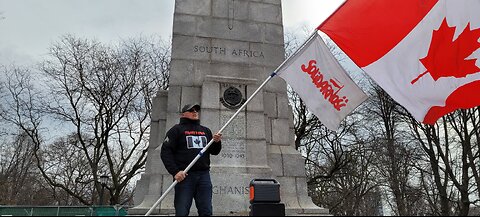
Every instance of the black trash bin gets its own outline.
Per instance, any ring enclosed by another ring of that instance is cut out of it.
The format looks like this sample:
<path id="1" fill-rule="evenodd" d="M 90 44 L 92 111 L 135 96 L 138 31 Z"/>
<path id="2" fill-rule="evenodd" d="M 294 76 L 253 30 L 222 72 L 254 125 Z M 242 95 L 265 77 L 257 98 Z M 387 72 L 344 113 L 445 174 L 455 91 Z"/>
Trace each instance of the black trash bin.
<path id="1" fill-rule="evenodd" d="M 280 194 L 280 184 L 274 179 L 253 179 L 250 183 L 250 216 L 285 216 L 285 204 L 281 203 Z"/>

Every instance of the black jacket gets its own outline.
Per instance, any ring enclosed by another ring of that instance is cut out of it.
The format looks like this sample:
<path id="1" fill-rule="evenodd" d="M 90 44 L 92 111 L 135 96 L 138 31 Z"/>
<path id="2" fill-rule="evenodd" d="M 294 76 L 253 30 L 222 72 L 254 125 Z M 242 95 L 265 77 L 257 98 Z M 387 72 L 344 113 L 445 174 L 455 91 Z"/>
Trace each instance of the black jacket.
<path id="1" fill-rule="evenodd" d="M 200 124 L 198 120 L 192 120 L 185 118 L 181 118 L 179 123 L 172 127 L 167 133 L 161 149 L 161 158 L 168 172 L 174 176 L 180 171 L 185 170 L 187 166 L 191 163 L 198 154 L 208 143 L 213 137 L 210 129 Z M 209 170 L 210 166 L 210 154 L 217 155 L 221 152 L 221 142 L 214 142 L 204 154 L 189 171 L 202 171 Z"/>

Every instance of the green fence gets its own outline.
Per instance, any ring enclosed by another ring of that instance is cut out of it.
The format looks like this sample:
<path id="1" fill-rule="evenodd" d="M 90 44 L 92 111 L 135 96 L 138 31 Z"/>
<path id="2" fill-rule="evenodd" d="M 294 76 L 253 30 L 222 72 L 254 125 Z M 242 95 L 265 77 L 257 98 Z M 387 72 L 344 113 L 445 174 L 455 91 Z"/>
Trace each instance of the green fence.
<path id="1" fill-rule="evenodd" d="M 110 206 L 88 207 L 60 207 L 62 206 L 54 207 L 36 207 L 14 206 L 0 206 L 0 216 L 127 216 L 127 211 L 123 207 L 119 206 Z"/>

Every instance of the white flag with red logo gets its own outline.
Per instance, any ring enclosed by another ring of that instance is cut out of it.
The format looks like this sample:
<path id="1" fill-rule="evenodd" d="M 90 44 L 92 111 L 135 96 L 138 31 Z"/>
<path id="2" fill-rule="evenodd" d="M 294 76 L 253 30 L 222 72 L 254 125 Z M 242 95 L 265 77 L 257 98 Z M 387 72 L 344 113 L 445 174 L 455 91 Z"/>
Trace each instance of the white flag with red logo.
<path id="1" fill-rule="evenodd" d="M 433 124 L 442 116 L 458 109 L 466 109 L 480 105 L 480 63 L 478 59 L 480 55 L 480 0 L 348 0 L 318 28 L 325 33 L 360 67 L 373 79 L 395 100 L 404 107 L 419 121 L 429 124 Z"/>
<path id="2" fill-rule="evenodd" d="M 332 54 L 316 31 L 315 34 L 296 55 L 290 58 L 276 73 L 283 78 L 302 99 L 311 112 L 330 130 L 337 130 L 342 120 L 367 98 L 365 94 L 351 79 Z"/>

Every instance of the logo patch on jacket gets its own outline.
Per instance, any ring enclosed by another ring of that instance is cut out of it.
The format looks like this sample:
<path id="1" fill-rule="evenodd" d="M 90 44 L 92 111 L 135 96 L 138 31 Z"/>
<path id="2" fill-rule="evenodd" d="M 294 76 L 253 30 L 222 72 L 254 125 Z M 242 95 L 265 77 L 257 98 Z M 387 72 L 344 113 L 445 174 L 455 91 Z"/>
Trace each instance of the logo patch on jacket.
<path id="1" fill-rule="evenodd" d="M 187 148 L 190 149 L 202 149 L 208 144 L 206 136 L 188 136 L 186 137 L 187 143 Z"/>

